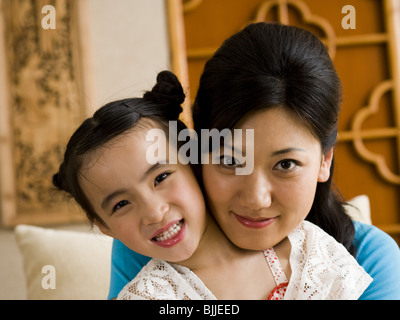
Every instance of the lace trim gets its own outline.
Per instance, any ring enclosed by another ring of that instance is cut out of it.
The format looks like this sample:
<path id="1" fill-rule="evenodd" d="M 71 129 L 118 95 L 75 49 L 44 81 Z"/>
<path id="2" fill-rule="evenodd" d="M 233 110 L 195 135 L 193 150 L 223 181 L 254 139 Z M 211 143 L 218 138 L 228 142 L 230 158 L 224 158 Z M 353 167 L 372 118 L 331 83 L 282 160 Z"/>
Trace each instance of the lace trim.
<path id="1" fill-rule="evenodd" d="M 292 246 L 290 258 L 290 264 L 292 267 L 292 273 L 285 297 L 285 300 L 295 300 L 328 299 L 345 300 L 358 299 L 372 281 L 372 279 L 348 252 L 345 247 L 317 226 L 307 221 L 303 221 L 288 237 Z"/>
<path id="2" fill-rule="evenodd" d="M 358 299 L 372 281 L 372 279 L 348 252 L 344 247 L 318 227 L 304 220 L 288 237 L 291 243 L 290 265 L 292 266 L 292 274 L 284 296 L 285 300 L 301 299 L 305 300 L 318 299 Z M 192 271 L 185 267 L 155 259 L 152 259 L 131 282 L 127 284 L 117 297 L 123 299 L 141 300 L 145 299 L 158 300 L 216 300 L 216 298 L 200 279 Z"/>
<path id="3" fill-rule="evenodd" d="M 276 284 L 276 286 L 271 292 L 267 299 L 268 300 L 283 300 L 288 286 L 288 281 L 283 269 L 278 258 L 274 249 L 270 248 L 264 251 L 264 255 L 271 271 Z"/>
<path id="4" fill-rule="evenodd" d="M 152 259 L 139 273 L 132 281 L 127 284 L 119 294 L 117 300 L 216 300 L 216 298 L 198 277 L 186 267 L 155 259 Z"/>
<path id="5" fill-rule="evenodd" d="M 287 290 L 288 282 L 284 282 L 286 283 L 281 283 L 274 288 L 271 292 L 267 299 L 268 300 L 283 300 Z"/>
<path id="6" fill-rule="evenodd" d="M 273 275 L 275 281 L 277 285 L 281 285 L 280 284 L 285 282 L 287 283 L 288 281 L 283 269 L 277 256 L 274 249 L 272 248 L 268 248 L 270 249 L 264 250 L 264 255 Z"/>

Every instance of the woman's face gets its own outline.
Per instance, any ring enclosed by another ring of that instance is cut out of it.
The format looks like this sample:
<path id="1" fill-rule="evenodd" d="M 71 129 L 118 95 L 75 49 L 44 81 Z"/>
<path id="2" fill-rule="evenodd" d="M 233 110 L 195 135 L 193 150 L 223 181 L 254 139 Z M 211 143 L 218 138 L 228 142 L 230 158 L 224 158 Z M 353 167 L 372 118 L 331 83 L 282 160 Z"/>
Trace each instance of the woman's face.
<path id="1" fill-rule="evenodd" d="M 190 257 L 197 248 L 205 227 L 206 219 L 204 198 L 193 173 L 189 165 L 175 164 L 162 164 L 151 165 L 146 160 L 146 150 L 152 144 L 146 140 L 146 127 L 152 128 L 155 124 L 149 120 L 143 120 L 151 123 L 134 129 L 114 139 L 102 147 L 87 156 L 81 172 L 80 185 L 95 211 L 108 227 L 99 226 L 103 232 L 120 240 L 129 248 L 141 254 L 173 262 L 182 261 Z"/>
<path id="2" fill-rule="evenodd" d="M 311 208 L 315 195 L 317 182 L 326 182 L 330 174 L 330 167 L 333 154 L 332 150 L 325 155 L 321 154 L 321 145 L 306 126 L 298 121 L 290 112 L 283 107 L 276 107 L 251 113 L 242 119 L 235 128 L 242 129 L 254 129 L 254 146 L 245 146 L 246 138 L 242 138 L 243 150 L 254 153 L 254 171 L 249 175 L 235 175 L 235 167 L 242 165 L 224 157 L 224 150 L 220 152 L 221 159 L 220 164 L 202 165 L 202 172 L 207 201 L 214 216 L 228 238 L 236 245 L 244 249 L 261 250 L 274 246 L 284 239 L 305 219 Z"/>

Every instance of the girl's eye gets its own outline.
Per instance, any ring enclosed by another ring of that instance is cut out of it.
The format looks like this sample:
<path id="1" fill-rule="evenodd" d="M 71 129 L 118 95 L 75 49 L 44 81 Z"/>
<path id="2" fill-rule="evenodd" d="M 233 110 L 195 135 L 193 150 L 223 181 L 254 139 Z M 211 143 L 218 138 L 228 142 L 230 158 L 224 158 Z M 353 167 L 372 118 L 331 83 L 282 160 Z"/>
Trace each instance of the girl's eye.
<path id="1" fill-rule="evenodd" d="M 114 206 L 112 211 L 113 213 L 118 210 L 129 204 L 130 204 L 130 202 L 126 200 L 123 200 L 119 202 Z"/>
<path id="2" fill-rule="evenodd" d="M 164 173 L 163 173 L 157 176 L 154 181 L 154 186 L 158 185 L 160 183 L 166 179 L 170 174 L 171 173 L 166 172 Z"/>
<path id="3" fill-rule="evenodd" d="M 275 169 L 285 171 L 289 171 L 294 169 L 299 165 L 298 161 L 287 159 L 279 162 L 275 167 Z"/>

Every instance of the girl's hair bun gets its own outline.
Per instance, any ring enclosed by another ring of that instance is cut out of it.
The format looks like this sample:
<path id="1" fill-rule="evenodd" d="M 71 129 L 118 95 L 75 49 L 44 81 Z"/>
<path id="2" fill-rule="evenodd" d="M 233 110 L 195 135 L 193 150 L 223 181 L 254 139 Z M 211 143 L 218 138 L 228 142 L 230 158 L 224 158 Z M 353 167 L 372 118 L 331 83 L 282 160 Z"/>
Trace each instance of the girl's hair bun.
<path id="1" fill-rule="evenodd" d="M 183 110 L 181 106 L 185 99 L 185 95 L 182 87 L 177 77 L 172 72 L 168 71 L 163 71 L 158 74 L 157 78 L 157 82 L 151 91 L 146 92 L 143 97 L 145 100 L 150 101 L 159 105 L 164 108 L 163 113 L 165 113 L 167 120 L 177 120 L 180 114 Z"/>
<path id="2" fill-rule="evenodd" d="M 65 179 L 64 172 L 64 163 L 63 163 L 60 165 L 59 172 L 55 173 L 52 178 L 52 182 L 55 187 L 60 190 L 67 191 L 64 184 Z"/>

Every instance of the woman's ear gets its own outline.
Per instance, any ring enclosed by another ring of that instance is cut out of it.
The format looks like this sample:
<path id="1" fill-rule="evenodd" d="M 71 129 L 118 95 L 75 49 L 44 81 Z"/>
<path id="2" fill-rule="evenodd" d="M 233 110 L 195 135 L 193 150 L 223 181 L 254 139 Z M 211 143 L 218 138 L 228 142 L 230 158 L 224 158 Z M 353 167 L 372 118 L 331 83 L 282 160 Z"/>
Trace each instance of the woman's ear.
<path id="1" fill-rule="evenodd" d="M 323 154 L 322 161 L 318 177 L 318 182 L 327 182 L 330 176 L 330 170 L 333 158 L 333 148 L 334 150 L 333 146 L 327 153 Z"/>

